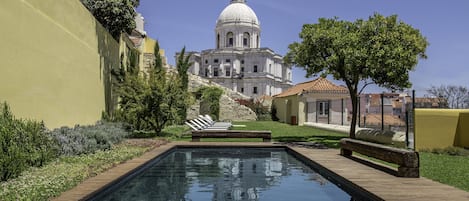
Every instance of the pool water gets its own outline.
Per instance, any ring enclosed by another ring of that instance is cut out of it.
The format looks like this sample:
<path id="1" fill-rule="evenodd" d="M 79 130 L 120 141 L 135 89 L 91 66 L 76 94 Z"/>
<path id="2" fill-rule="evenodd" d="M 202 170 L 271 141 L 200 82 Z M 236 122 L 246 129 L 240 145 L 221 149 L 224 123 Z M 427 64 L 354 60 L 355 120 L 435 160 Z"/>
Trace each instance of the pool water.
<path id="1" fill-rule="evenodd" d="M 178 148 L 139 174 L 108 192 L 91 200 L 115 201 L 119 200 L 162 201 L 231 201 L 246 200 L 285 201 L 306 201 L 310 200 L 327 201 L 353 200 L 351 196 L 288 153 L 283 149 L 267 149 L 245 148 L 240 149 L 228 148 Z"/>

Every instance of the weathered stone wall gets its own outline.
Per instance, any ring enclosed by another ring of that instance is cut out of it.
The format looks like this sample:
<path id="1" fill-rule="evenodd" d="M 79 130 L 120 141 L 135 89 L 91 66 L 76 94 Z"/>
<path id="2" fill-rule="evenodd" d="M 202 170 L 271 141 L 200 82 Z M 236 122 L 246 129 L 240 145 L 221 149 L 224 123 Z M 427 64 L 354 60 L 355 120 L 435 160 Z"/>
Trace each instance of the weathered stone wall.
<path id="1" fill-rule="evenodd" d="M 239 104 L 234 100 L 228 96 L 224 94 L 221 98 L 220 103 L 220 120 L 245 121 L 249 120 L 249 121 L 253 120 L 253 121 L 257 119 L 257 117 L 255 113 L 249 108 L 245 106 Z"/>
<path id="2" fill-rule="evenodd" d="M 256 120 L 257 118 L 256 114 L 249 108 L 245 106 L 239 104 L 234 100 L 239 99 L 250 99 L 250 97 L 244 95 L 222 86 L 216 83 L 207 80 L 195 75 L 189 74 L 189 91 L 195 91 L 199 88 L 203 86 L 215 86 L 223 89 L 224 93 L 220 100 L 220 115 L 219 117 L 221 121 L 243 121 Z M 187 118 L 190 119 L 197 118 L 199 114 L 200 108 L 200 101 L 197 100 L 188 110 Z"/>

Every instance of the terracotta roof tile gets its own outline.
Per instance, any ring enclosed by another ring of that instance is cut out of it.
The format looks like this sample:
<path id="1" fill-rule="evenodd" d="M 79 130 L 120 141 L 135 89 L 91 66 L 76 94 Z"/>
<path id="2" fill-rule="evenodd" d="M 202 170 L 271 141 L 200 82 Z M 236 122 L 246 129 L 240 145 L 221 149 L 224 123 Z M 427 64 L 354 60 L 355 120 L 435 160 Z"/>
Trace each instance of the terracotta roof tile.
<path id="1" fill-rule="evenodd" d="M 338 86 L 326 79 L 321 77 L 311 81 L 300 83 L 288 89 L 282 93 L 274 96 L 278 98 L 301 94 L 305 92 L 308 93 L 333 93 L 348 94 L 348 90 L 344 87 L 342 86 Z"/>

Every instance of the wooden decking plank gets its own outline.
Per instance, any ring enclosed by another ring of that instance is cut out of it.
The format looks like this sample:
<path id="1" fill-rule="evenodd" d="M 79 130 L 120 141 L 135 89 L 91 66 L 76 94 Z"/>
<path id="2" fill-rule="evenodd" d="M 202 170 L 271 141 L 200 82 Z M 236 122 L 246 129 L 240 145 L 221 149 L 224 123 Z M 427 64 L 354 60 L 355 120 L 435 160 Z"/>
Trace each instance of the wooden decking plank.
<path id="1" fill-rule="evenodd" d="M 464 191 L 456 188 L 433 181 L 425 178 L 403 178 L 397 177 L 365 165 L 345 157 L 339 156 L 339 150 L 315 150 L 297 147 L 293 147 L 294 150 L 306 156 L 322 166 L 328 169 L 351 182 L 380 197 L 385 200 L 469 200 L 469 192 Z"/>

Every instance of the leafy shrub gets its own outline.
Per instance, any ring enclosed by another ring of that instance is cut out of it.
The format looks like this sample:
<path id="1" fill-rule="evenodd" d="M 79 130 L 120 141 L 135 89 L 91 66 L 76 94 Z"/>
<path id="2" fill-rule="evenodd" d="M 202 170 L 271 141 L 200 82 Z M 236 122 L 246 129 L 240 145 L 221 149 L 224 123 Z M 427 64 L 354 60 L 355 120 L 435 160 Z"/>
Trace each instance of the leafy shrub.
<path id="1" fill-rule="evenodd" d="M 186 112 L 191 99 L 187 90 L 187 76 L 171 73 L 167 73 L 162 64 L 161 55 L 156 55 L 154 63 L 148 71 L 147 76 L 140 76 L 138 69 L 138 54 L 134 54 L 130 54 L 128 58 L 132 61 L 125 65 L 121 65 L 121 69 L 112 71 L 114 87 L 113 90 L 119 98 L 119 107 L 114 113 L 110 115 L 112 121 L 125 122 L 132 126 L 132 130 L 141 130 L 146 131 L 153 130 L 158 136 L 165 126 L 176 123 L 183 123 L 186 118 Z M 179 68 L 186 68 L 189 64 L 177 64 L 179 70 L 184 70 Z M 157 42 L 153 51 L 159 53 L 159 46 Z M 133 50 L 138 53 L 138 50 Z"/>
<path id="2" fill-rule="evenodd" d="M 37 121 L 17 119 L 13 116 L 7 103 L 0 104 L 0 143 L 1 147 L 0 152 L 0 180 L 5 181 L 11 178 L 17 177 L 20 173 L 29 167 L 34 166 L 38 167 L 57 157 L 57 144 L 45 131 L 44 123 L 36 122 Z"/>
<path id="3" fill-rule="evenodd" d="M 99 122 L 95 125 L 91 126 L 80 126 L 78 125 L 73 128 L 64 127 L 56 129 L 50 132 L 50 133 L 57 141 L 60 147 L 59 150 L 60 155 L 68 156 L 93 153 L 99 150 L 106 150 L 110 149 L 112 145 L 122 141 L 122 139 L 128 136 L 129 134 L 124 128 L 123 124 L 119 123 Z"/>

